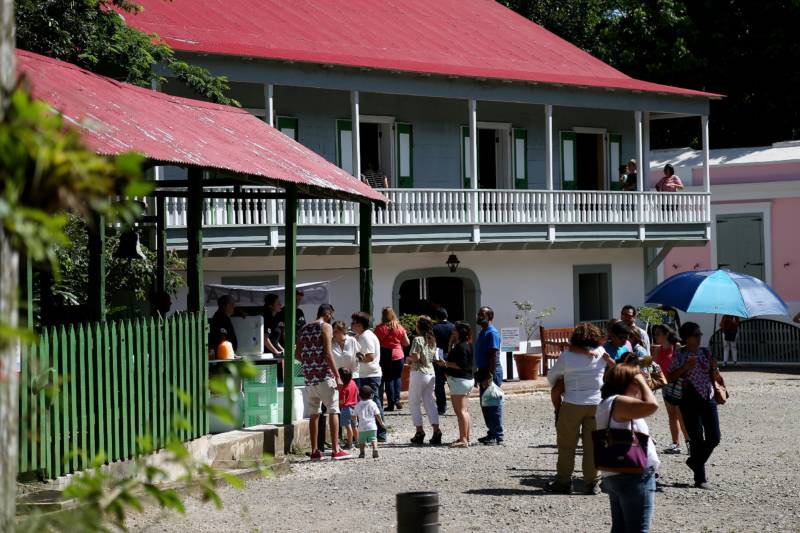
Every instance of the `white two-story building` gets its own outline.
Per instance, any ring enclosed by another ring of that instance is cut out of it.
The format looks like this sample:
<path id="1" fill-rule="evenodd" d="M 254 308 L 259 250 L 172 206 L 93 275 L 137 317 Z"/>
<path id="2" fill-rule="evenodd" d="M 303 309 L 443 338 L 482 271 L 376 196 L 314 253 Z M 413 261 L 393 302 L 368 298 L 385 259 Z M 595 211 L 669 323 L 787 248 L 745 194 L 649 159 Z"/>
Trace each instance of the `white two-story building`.
<path id="1" fill-rule="evenodd" d="M 428 312 L 432 302 L 445 306 L 453 319 L 472 318 L 481 303 L 494 307 L 499 325 L 513 325 L 513 300 L 531 300 L 539 306 L 557 308 L 548 325 L 560 326 L 612 317 L 624 303 L 642 304 L 646 286 L 655 281 L 658 264 L 672 247 L 705 245 L 710 235 L 709 178 L 706 164 L 700 192 L 660 193 L 645 190 L 640 178 L 637 191 L 618 191 L 618 166 L 632 158 L 649 169 L 649 129 L 653 121 L 694 115 L 702 128 L 707 157 L 709 101 L 719 95 L 646 82 L 629 77 L 492 0 L 323 1 L 141 0 L 145 12 L 128 18 L 128 24 L 159 35 L 183 57 L 231 80 L 232 96 L 253 113 L 352 173 L 365 176 L 392 201 L 388 208 L 373 212 L 374 306 L 392 305 L 401 312 Z M 213 200 L 207 205 L 204 238 L 206 283 L 269 284 L 282 282 L 282 210 L 275 200 Z M 310 200 L 300 203 L 298 281 L 330 280 L 331 300 L 341 317 L 359 306 L 358 206 L 336 200 Z M 183 199 L 169 201 L 170 244 L 178 250 L 185 246 Z M 189 96 L 177 82 L 170 82 L 160 90 Z M 460 262 L 453 272 L 448 259 Z M 164 168 L 166 177 L 178 171 Z"/>

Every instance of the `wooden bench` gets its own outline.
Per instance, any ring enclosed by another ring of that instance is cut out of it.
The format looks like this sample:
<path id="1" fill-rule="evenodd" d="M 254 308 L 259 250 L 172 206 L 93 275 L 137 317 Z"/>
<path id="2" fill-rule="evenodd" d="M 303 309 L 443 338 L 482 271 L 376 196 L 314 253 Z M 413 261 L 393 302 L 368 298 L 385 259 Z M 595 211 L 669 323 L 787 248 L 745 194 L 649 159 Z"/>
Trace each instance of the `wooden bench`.
<path id="1" fill-rule="evenodd" d="M 546 377 L 551 366 L 551 361 L 555 361 L 566 348 L 569 344 L 570 336 L 575 328 L 548 328 L 540 327 L 540 336 L 542 348 L 542 375 Z"/>

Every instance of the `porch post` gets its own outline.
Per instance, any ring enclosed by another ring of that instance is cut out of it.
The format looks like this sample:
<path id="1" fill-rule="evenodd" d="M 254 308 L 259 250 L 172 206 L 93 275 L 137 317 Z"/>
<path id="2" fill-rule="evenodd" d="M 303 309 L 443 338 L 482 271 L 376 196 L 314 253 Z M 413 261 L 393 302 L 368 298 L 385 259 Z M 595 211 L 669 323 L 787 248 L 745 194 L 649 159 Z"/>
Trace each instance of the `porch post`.
<path id="1" fill-rule="evenodd" d="M 545 169 L 546 187 L 549 192 L 547 199 L 548 241 L 552 242 L 555 240 L 554 209 L 554 173 L 553 160 L 554 156 L 553 147 L 553 106 L 550 104 L 545 104 Z"/>
<path id="2" fill-rule="evenodd" d="M 635 111 L 635 148 L 637 164 L 637 193 L 642 193 L 644 189 L 645 172 L 644 163 L 643 122 L 643 115 L 642 111 Z M 645 229 L 643 224 L 644 218 L 644 199 L 642 194 L 637 194 L 636 202 L 637 208 L 637 217 L 639 225 L 639 240 L 643 241 L 645 238 Z"/>
<path id="3" fill-rule="evenodd" d="M 89 292 L 88 301 L 90 321 L 106 321 L 106 301 L 105 286 L 106 282 L 105 251 L 106 240 L 105 229 L 105 218 L 96 214 L 88 233 L 88 250 L 89 254 L 88 277 L 88 285 L 93 288 Z"/>
<path id="4" fill-rule="evenodd" d="M 360 310 L 368 313 L 372 316 L 373 308 L 373 273 L 372 250 L 372 215 L 373 207 L 371 203 L 361 203 L 359 206 L 359 212 L 360 238 L 359 242 L 360 278 Z"/>
<path id="5" fill-rule="evenodd" d="M 189 312 L 200 312 L 204 307 L 204 294 L 202 256 L 202 238 L 203 188 L 203 170 L 196 167 L 189 167 L 188 173 L 187 224 L 186 236 L 187 242 L 187 283 L 188 287 L 187 308 Z"/>
<path id="6" fill-rule="evenodd" d="M 294 378 L 294 368 L 296 341 L 296 255 L 297 233 L 297 214 L 298 200 L 296 186 L 290 185 L 286 186 L 285 214 L 285 285 L 284 332 L 285 337 L 284 356 L 284 404 L 283 421 L 284 425 L 291 425 L 293 420 Z"/>
<path id="7" fill-rule="evenodd" d="M 273 92 L 274 88 L 273 84 L 267 84 L 264 86 L 265 106 L 265 120 L 267 124 L 274 127 L 276 126 L 274 118 L 274 94 Z"/>
<path id="8" fill-rule="evenodd" d="M 163 197 L 156 197 L 156 252 L 157 256 L 156 289 L 159 294 L 166 291 L 166 257 L 167 253 L 166 230 L 166 199 Z"/>
<path id="9" fill-rule="evenodd" d="M 703 188 L 704 192 L 709 193 L 711 192 L 710 185 L 710 157 L 709 134 L 709 120 L 708 115 L 701 115 L 702 135 L 703 165 Z"/>
<path id="10" fill-rule="evenodd" d="M 352 143 L 352 165 L 354 177 L 359 180 L 361 179 L 360 155 L 360 114 L 359 91 L 351 91 L 351 121 Z"/>
<path id="11" fill-rule="evenodd" d="M 471 208 L 473 227 L 473 241 L 477 244 L 480 240 L 479 210 L 478 187 L 477 136 L 477 101 L 474 99 L 469 99 L 469 126 L 470 136 L 469 157 L 470 179 L 470 188 L 472 191 Z"/>

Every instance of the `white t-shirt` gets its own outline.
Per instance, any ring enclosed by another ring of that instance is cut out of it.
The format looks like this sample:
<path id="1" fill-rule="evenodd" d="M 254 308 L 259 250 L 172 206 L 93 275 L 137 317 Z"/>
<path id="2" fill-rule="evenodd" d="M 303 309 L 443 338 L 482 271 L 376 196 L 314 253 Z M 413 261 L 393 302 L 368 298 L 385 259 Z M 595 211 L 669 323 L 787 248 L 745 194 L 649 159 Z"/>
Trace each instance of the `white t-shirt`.
<path id="1" fill-rule="evenodd" d="M 548 379 L 552 388 L 560 377 L 564 378 L 565 391 L 563 400 L 574 405 L 598 405 L 601 400 L 600 390 L 603 384 L 603 377 L 607 364 L 603 357 L 604 351 L 602 347 L 593 350 L 591 356 L 567 350 L 561 353 L 553 367 L 548 373 Z"/>
<path id="2" fill-rule="evenodd" d="M 382 372 L 380 366 L 380 344 L 376 335 L 370 330 L 366 330 L 356 337 L 361 349 L 359 350 L 364 354 L 374 354 L 374 360 L 369 362 L 363 361 L 359 362 L 359 377 L 363 378 L 382 377 Z"/>
<path id="3" fill-rule="evenodd" d="M 366 431 L 377 430 L 377 426 L 376 415 L 380 414 L 379 408 L 373 400 L 369 399 L 370 400 L 361 400 L 356 406 L 353 414 L 358 418 L 358 429 L 361 431 Z"/>
<path id="4" fill-rule="evenodd" d="M 353 378 L 359 378 L 359 364 L 355 354 L 359 351 L 359 345 L 355 338 L 348 335 L 345 338 L 344 347 L 340 346 L 336 339 L 332 339 L 332 354 L 338 370 L 340 368 L 345 368 L 351 370 Z"/>
<path id="5" fill-rule="evenodd" d="M 630 429 L 631 425 L 630 421 L 621 422 L 610 417 L 610 412 L 613 401 L 617 398 L 617 394 L 604 400 L 598 405 L 595 418 L 597 430 L 604 429 L 609 427 L 617 429 Z M 657 470 L 660 464 L 660 460 L 657 454 L 654 439 L 650 436 L 647 449 L 648 467 L 652 467 Z M 648 435 L 650 435 L 648 426 L 643 418 L 632 420 L 634 431 Z M 602 472 L 603 476 L 615 475 L 618 473 L 612 472 Z"/>

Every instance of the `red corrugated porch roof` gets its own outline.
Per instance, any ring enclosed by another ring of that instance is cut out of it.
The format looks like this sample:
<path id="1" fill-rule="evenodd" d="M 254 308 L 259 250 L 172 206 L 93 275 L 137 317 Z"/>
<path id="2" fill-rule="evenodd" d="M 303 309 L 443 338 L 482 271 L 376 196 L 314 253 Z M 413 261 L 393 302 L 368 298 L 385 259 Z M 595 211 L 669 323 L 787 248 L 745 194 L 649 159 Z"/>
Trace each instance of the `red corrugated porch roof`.
<path id="1" fill-rule="evenodd" d="M 580 49 L 492 0 L 260 0 L 138 0 L 145 8 L 143 14 L 124 14 L 128 24 L 148 33 L 156 33 L 176 50 L 241 56 L 463 77 L 524 81 L 706 97 L 713 98 L 722 95 L 652 83 L 631 78 Z"/>
<path id="2" fill-rule="evenodd" d="M 222 169 L 262 178 L 267 183 L 281 187 L 292 183 L 312 193 L 331 197 L 336 196 L 385 202 L 386 198 L 370 187 L 242 109 L 173 96 L 145 89 L 97 75 L 71 64 L 22 50 L 17 50 L 18 71 L 28 78 L 34 96 L 47 102 L 65 117 L 66 121 L 81 129 L 84 142 L 101 155 L 115 155 L 131 151 L 138 152 L 157 163 Z"/>

